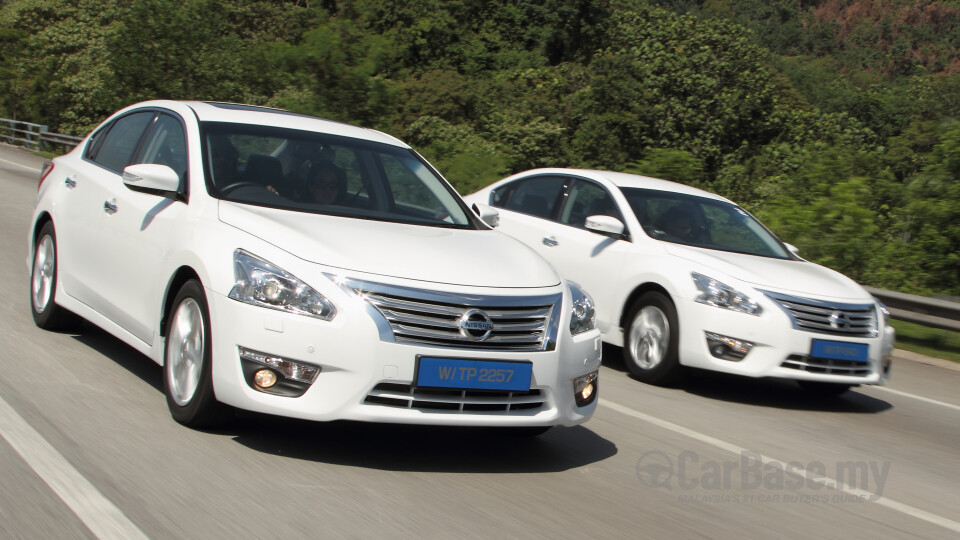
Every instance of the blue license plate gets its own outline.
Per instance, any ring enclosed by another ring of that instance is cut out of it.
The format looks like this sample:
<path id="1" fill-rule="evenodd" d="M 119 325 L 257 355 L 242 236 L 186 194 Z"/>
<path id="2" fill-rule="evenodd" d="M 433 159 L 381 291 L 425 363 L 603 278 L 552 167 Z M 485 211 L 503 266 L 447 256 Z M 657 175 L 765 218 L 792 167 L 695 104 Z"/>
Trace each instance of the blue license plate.
<path id="1" fill-rule="evenodd" d="M 431 357 L 419 357 L 416 386 L 472 390 L 529 391 L 532 373 L 532 364 L 528 362 L 488 361 Z"/>
<path id="2" fill-rule="evenodd" d="M 814 358 L 842 360 L 865 363 L 868 362 L 869 346 L 866 344 L 860 344 L 813 339 L 810 356 Z"/>

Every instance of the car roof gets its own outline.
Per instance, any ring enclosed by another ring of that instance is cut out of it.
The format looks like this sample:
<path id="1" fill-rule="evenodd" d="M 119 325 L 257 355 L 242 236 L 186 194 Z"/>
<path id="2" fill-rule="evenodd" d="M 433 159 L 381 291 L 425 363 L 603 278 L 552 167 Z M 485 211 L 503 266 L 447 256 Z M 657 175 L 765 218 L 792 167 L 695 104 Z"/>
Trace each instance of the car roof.
<path id="1" fill-rule="evenodd" d="M 252 124 L 319 132 L 367 140 L 408 148 L 409 146 L 392 136 L 375 130 L 274 108 L 242 104 L 206 101 L 179 101 L 160 100 L 138 103 L 133 107 L 168 107 L 172 104 L 187 105 L 201 122 L 220 122 Z"/>
<path id="2" fill-rule="evenodd" d="M 714 193 L 676 182 L 635 174 L 610 171 L 586 169 L 552 168 L 545 168 L 523 172 L 523 176 L 534 174 L 562 174 L 579 176 L 620 187 L 645 189 L 672 192 L 731 202 L 727 199 Z"/>

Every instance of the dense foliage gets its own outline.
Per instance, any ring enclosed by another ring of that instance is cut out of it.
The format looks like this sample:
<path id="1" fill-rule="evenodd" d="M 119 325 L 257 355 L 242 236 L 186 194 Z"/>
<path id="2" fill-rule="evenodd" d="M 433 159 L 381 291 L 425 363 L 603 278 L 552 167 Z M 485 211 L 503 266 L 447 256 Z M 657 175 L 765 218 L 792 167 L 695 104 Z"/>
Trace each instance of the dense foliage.
<path id="1" fill-rule="evenodd" d="M 270 105 L 385 130 L 413 144 L 465 194 L 511 172 L 539 166 L 574 166 L 638 172 L 685 182 L 726 195 L 748 208 L 810 259 L 826 264 L 867 284 L 910 292 L 960 294 L 960 2 L 913 0 L 418 0 L 402 2 L 383 0 L 177 0 L 0 0 L 0 116 L 47 124 L 56 131 L 83 135 L 117 107 L 150 98 L 209 99 Z"/>

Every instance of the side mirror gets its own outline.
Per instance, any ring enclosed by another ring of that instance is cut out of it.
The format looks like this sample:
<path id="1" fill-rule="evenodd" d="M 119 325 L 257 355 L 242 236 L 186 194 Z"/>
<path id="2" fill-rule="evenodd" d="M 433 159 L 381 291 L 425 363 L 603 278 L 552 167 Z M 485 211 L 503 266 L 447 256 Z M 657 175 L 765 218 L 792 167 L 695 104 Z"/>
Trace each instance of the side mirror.
<path id="1" fill-rule="evenodd" d="M 479 203 L 474 203 L 472 206 L 472 210 L 478 215 L 483 222 L 492 228 L 496 228 L 499 223 L 499 212 L 495 209 L 487 205 Z"/>
<path id="2" fill-rule="evenodd" d="M 799 257 L 799 248 L 793 245 L 788 243 L 784 243 L 784 244 L 787 248 L 789 252 L 798 257 Z"/>
<path id="3" fill-rule="evenodd" d="M 585 218 L 585 227 L 589 230 L 608 236 L 615 237 L 621 237 L 625 231 L 625 226 L 619 219 L 605 215 L 595 215 Z"/>
<path id="4" fill-rule="evenodd" d="M 169 166 L 158 164 L 135 164 L 127 167 L 123 170 L 123 183 L 132 189 L 153 192 L 160 192 L 160 194 L 179 193 L 180 179 L 178 174 Z"/>

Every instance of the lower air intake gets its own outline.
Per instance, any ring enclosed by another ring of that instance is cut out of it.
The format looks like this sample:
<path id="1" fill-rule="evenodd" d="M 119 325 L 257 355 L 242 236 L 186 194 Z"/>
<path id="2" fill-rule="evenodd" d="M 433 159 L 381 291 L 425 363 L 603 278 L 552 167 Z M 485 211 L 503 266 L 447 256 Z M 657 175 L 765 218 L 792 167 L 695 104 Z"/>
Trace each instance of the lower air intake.
<path id="1" fill-rule="evenodd" d="M 426 412 L 437 412 L 508 415 L 513 414 L 530 414 L 542 410 L 546 405 L 546 399 L 540 390 L 534 389 L 523 392 L 505 392 L 471 391 L 425 388 L 420 388 L 409 385 L 390 383 L 381 383 L 374 387 L 365 398 L 364 403 L 370 405 L 376 405 L 418 410 Z"/>

